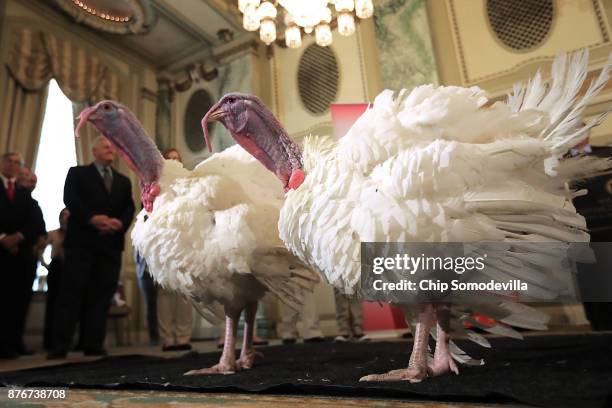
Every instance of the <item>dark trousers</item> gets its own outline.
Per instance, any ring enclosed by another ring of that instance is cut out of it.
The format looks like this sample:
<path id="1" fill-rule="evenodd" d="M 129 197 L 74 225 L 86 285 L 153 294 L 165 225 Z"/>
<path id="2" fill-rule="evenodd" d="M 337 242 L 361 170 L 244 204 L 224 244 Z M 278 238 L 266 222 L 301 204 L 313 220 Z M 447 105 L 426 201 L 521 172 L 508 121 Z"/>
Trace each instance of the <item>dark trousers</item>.
<path id="1" fill-rule="evenodd" d="M 79 320 L 82 328 L 80 341 L 85 351 L 95 351 L 103 348 L 106 329 L 106 323 L 108 311 L 117 286 L 121 264 L 121 252 L 108 250 L 103 251 L 77 248 L 66 248 L 64 270 L 60 285 L 55 312 L 56 317 L 54 322 L 52 351 L 64 353 L 70 349 L 76 325 Z"/>
<path id="2" fill-rule="evenodd" d="M 156 345 L 159 341 L 159 333 L 157 315 L 157 288 L 150 274 L 145 270 L 141 277 L 139 276 L 138 282 L 140 289 L 144 296 L 145 300 L 147 324 L 148 328 L 150 342 Z"/>
<path id="3" fill-rule="evenodd" d="M 23 326 L 21 309 L 26 300 L 24 298 L 26 295 L 24 288 L 26 284 L 26 259 L 22 251 L 16 255 L 12 255 L 3 249 L 0 249 L 0 274 L 2 281 L 0 285 L 0 308 L 2 315 L 0 334 L 0 354 L 3 354 L 18 351 L 21 345 L 21 329 Z M 30 286 L 30 296 L 31 294 L 31 284 Z"/>
<path id="4" fill-rule="evenodd" d="M 52 344 L 53 329 L 55 318 L 56 320 L 55 314 L 60 285 L 62 278 L 64 266 L 64 261 L 60 258 L 55 258 L 50 262 L 47 280 L 47 291 L 43 339 L 44 349 L 50 349 Z"/>
<path id="5" fill-rule="evenodd" d="M 612 293 L 612 276 L 610 269 L 610 265 L 612 265 L 612 254 L 608 248 L 608 244 L 601 242 L 612 238 L 610 234 L 603 236 L 598 236 L 593 233 L 592 238 L 599 241 L 590 243 L 595 255 L 596 263 L 587 264 L 577 263 L 578 270 L 577 279 L 586 315 L 591 324 L 592 328 L 597 331 L 612 330 Z"/>
<path id="6" fill-rule="evenodd" d="M 36 274 L 38 263 L 37 259 L 33 257 L 29 257 L 25 263 L 24 272 L 19 289 L 21 292 L 19 296 L 19 301 L 15 306 L 15 312 L 18 316 L 17 339 L 17 345 L 18 349 L 26 349 L 23 339 L 29 309 L 33 293 L 32 289 Z"/>

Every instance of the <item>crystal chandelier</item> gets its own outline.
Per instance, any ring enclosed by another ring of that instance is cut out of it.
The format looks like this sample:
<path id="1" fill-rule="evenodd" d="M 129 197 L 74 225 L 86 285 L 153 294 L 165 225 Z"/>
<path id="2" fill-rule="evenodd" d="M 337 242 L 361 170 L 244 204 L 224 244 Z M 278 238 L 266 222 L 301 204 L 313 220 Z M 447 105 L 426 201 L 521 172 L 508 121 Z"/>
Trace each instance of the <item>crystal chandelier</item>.
<path id="1" fill-rule="evenodd" d="M 238 0 L 239 9 L 243 14 L 243 27 L 249 31 L 259 31 L 261 40 L 268 46 L 277 39 L 277 17 L 279 13 L 277 6 L 281 6 L 284 15 L 285 35 L 285 44 L 290 48 L 297 48 L 301 46 L 302 38 L 302 31 L 306 34 L 310 34 L 314 31 L 316 42 L 319 46 L 329 46 L 332 42 L 331 24 L 334 18 L 340 35 L 349 36 L 355 32 L 355 15 L 361 19 L 371 18 L 374 11 L 372 0 L 279 0 L 275 1 L 247 0 Z M 331 12 L 333 6 L 335 13 Z"/>

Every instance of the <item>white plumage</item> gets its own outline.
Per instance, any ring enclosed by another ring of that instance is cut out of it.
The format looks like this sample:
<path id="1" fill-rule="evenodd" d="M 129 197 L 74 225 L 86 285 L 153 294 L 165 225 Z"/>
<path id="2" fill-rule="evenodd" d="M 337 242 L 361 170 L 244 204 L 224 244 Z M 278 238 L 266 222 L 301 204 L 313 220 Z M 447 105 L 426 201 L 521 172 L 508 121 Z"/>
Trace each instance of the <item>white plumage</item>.
<path id="1" fill-rule="evenodd" d="M 151 213 L 141 210 L 132 232 L 132 242 L 146 260 L 150 271 L 156 282 L 168 289 L 176 291 L 191 299 L 202 314 L 213 323 L 224 318 L 224 307 L 241 310 L 247 302 L 259 301 L 268 288 L 295 309 L 301 303 L 302 291 L 311 287 L 317 278 L 296 259 L 287 252 L 278 236 L 277 222 L 284 194 L 273 175 L 264 169 L 247 153 L 237 145 L 212 156 L 200 164 L 192 171 L 188 171 L 177 161 L 165 159 L 160 180 L 160 194 L 155 200 L 154 209 Z"/>
<path id="2" fill-rule="evenodd" d="M 253 334 L 257 303 L 269 289 L 291 308 L 299 310 L 305 291 L 311 291 L 319 279 L 317 273 L 310 270 L 285 248 L 278 235 L 278 219 L 284 193 L 272 175 L 264 169 L 250 156 L 237 146 L 213 155 L 191 171 L 186 170 L 178 161 L 164 160 L 142 126 L 129 110 L 114 101 L 102 101 L 81 113 L 76 132 L 89 120 L 113 144 L 129 166 L 140 178 L 143 209 L 138 216 L 132 234 L 133 243 L 146 262 L 155 281 L 165 288 L 180 293 L 189 299 L 203 316 L 213 323 L 220 322 L 225 316 L 226 326 L 224 350 L 219 364 L 209 368 L 191 371 L 186 374 L 225 374 L 252 367 L 258 354 L 253 348 Z M 238 321 L 243 310 L 245 314 L 244 340 L 239 361 L 235 357 L 235 339 Z"/>
<path id="3" fill-rule="evenodd" d="M 555 162 L 559 157 L 585 138 L 589 129 L 598 124 L 603 115 L 583 127 L 579 126 L 580 115 L 586 103 L 608 79 L 610 62 L 584 97 L 574 101 L 586 73 L 587 53 L 579 53 L 561 70 L 567 59 L 564 55 L 554 62 L 560 72 L 570 71 L 567 76 L 553 71 L 555 86 L 546 93 L 540 79 L 531 81 L 526 89 L 518 88 L 506 104 L 499 102 L 487 107 L 486 92 L 478 88 L 419 86 L 408 94 L 402 90 L 395 99 L 391 90 L 381 93 L 345 136 L 336 143 L 326 138 L 310 137 L 304 141 L 304 168 L 308 175 L 300 188 L 288 192 L 281 214 L 279 228 L 283 242 L 304 260 L 316 266 L 334 286 L 348 293 L 355 293 L 359 279 L 359 246 L 361 242 L 441 242 L 547 240 L 567 242 L 588 241 L 584 218 L 576 213 L 571 201 L 576 193 L 566 188 L 566 182 L 609 167 L 606 160 L 579 158 Z M 554 103 L 544 96 L 563 92 L 570 95 L 554 99 Z M 566 80 L 559 82 L 558 75 L 563 75 Z M 566 112 L 562 118 L 558 117 L 558 111 Z"/>
<path id="4" fill-rule="evenodd" d="M 571 289 L 566 266 L 553 270 L 536 267 L 551 264 L 558 252 L 534 254 L 521 243 L 538 242 L 559 242 L 561 254 L 569 242 L 587 242 L 589 238 L 584 218 L 577 213 L 571 201 L 578 193 L 567 188 L 568 181 L 609 168 L 609 161 L 585 157 L 560 159 L 568 150 L 586 138 L 590 129 L 601 121 L 604 114 L 581 126 L 583 111 L 589 100 L 598 93 L 609 78 L 612 57 L 582 97 L 577 96 L 587 74 L 588 53 L 581 52 L 569 57 L 562 55 L 553 64 L 551 85 L 547 87 L 539 73 L 525 86 L 517 85 L 506 103 L 496 102 L 489 106 L 486 91 L 476 88 L 420 86 L 409 92 L 403 90 L 396 96 L 389 90 L 382 92 L 342 139 L 336 142 L 326 138 L 310 137 L 304 141 L 303 158 L 306 179 L 298 189 L 288 191 L 279 222 L 280 236 L 289 249 L 320 272 L 330 284 L 348 294 L 358 293 L 360 282 L 360 242 L 504 242 L 510 244 L 505 258 L 489 259 L 484 278 L 504 281 L 514 275 L 530 283 L 529 296 L 535 299 L 553 299 Z M 465 334 L 481 345 L 489 344 L 474 332 L 464 330 L 463 320 L 493 333 L 519 337 L 519 333 L 506 326 L 483 327 L 470 316 L 470 312 L 479 311 L 509 325 L 538 329 L 546 328 L 547 316 L 523 305 L 507 302 L 474 306 L 454 305 L 451 311 L 450 330 Z M 449 352 L 460 362 L 474 362 L 451 343 Z M 390 375 L 367 379 L 399 379 L 397 372 Z M 406 379 L 421 379 L 412 372 Z"/>

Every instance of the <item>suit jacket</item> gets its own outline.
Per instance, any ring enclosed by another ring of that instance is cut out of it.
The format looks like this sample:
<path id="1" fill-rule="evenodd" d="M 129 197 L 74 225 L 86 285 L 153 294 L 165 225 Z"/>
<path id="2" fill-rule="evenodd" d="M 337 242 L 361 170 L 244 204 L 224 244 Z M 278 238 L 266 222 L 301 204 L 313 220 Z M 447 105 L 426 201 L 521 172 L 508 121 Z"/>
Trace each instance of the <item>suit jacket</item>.
<path id="1" fill-rule="evenodd" d="M 39 204 L 37 200 L 32 199 L 32 225 L 34 237 L 33 237 L 35 242 L 40 236 L 46 236 L 47 232 L 43 214 Z"/>
<path id="2" fill-rule="evenodd" d="M 124 247 L 124 236 L 133 219 L 134 213 L 131 185 L 129 179 L 120 173 L 113 169 L 113 180 L 110 194 L 106 189 L 102 177 L 93 163 L 87 166 L 78 166 L 70 168 L 66 178 L 64 190 L 64 203 L 70 212 L 64 244 L 64 248 L 83 248 L 101 250 L 115 250 L 122 251 Z M 95 215 L 103 214 L 122 221 L 123 229 L 115 233 L 104 235 L 90 224 L 90 219 Z"/>
<path id="3" fill-rule="evenodd" d="M 0 233 L 12 234 L 20 231 L 25 237 L 20 246 L 20 252 L 27 247 L 31 248 L 34 242 L 36 225 L 34 212 L 35 206 L 34 200 L 32 199 L 29 191 L 15 184 L 14 196 L 13 201 L 9 200 L 7 192 L 3 182 L 0 179 Z M 9 252 L 0 245 L 0 255 L 4 256 L 8 256 Z"/>
<path id="4" fill-rule="evenodd" d="M 579 213 L 585 217 L 591 236 L 591 242 L 608 242 L 612 240 L 612 174 L 608 172 L 604 174 L 579 180 L 572 183 L 571 187 L 575 189 L 588 189 L 588 194 L 583 196 L 575 197 L 573 203 Z M 591 152 L 586 155 L 604 158 L 612 158 L 612 147 L 607 147 L 591 146 Z"/>

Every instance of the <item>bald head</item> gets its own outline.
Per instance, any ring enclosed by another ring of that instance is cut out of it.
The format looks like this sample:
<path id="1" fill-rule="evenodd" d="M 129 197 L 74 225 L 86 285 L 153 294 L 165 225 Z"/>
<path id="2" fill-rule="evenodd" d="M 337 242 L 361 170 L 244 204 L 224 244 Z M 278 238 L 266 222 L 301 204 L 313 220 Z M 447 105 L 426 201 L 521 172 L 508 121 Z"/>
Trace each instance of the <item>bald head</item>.
<path id="1" fill-rule="evenodd" d="M 115 158 L 115 150 L 107 138 L 101 136 L 96 139 L 92 151 L 94 158 L 95 162 L 103 166 L 107 166 L 111 164 Z"/>

